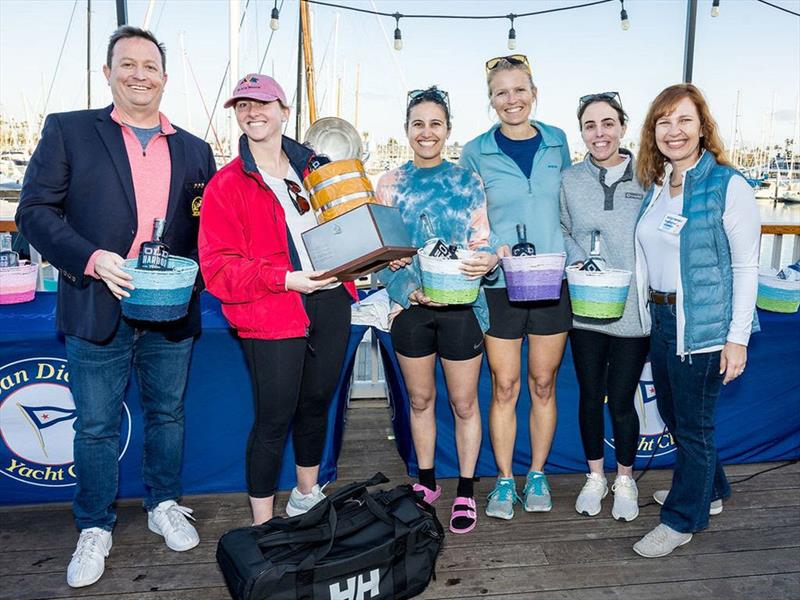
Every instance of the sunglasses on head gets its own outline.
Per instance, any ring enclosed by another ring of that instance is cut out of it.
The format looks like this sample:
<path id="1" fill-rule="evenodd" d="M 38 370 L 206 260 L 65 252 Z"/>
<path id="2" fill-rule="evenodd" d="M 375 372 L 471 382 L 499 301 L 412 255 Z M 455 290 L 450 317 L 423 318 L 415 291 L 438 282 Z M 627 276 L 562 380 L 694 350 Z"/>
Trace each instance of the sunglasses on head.
<path id="1" fill-rule="evenodd" d="M 619 93 L 614 91 L 608 91 L 610 92 L 605 92 L 585 95 L 579 98 L 579 111 L 588 104 L 592 102 L 606 100 L 615 101 L 621 108 L 621 101 Z"/>
<path id="2" fill-rule="evenodd" d="M 498 66 L 501 62 L 505 61 L 513 65 L 524 65 L 530 72 L 531 70 L 527 56 L 520 54 L 513 54 L 515 55 L 501 56 L 490 59 L 485 63 L 485 67 L 487 74 Z"/>
<path id="3" fill-rule="evenodd" d="M 299 214 L 302 215 L 310 210 L 310 206 L 308 201 L 305 197 L 301 195 L 302 190 L 301 186 L 294 181 L 288 179 L 284 179 L 289 197 Z"/>
<path id="4" fill-rule="evenodd" d="M 416 89 L 408 92 L 407 99 L 407 106 L 409 106 L 422 96 L 426 94 L 432 94 L 438 98 L 446 105 L 448 113 L 450 112 L 449 94 L 445 90 L 435 89 Z"/>

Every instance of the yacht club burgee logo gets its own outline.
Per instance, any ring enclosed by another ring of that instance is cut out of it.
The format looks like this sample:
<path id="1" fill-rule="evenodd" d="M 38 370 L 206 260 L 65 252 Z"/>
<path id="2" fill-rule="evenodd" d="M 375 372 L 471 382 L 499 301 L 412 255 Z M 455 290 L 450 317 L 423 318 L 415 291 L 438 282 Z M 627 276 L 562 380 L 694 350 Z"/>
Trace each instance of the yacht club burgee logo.
<path id="1" fill-rule="evenodd" d="M 75 485 L 75 474 L 73 450 L 75 407 L 69 385 L 69 373 L 65 359 L 39 357 L 21 360 L 0 366 L 0 435 L 2 439 L 0 446 L 0 474 L 25 484 L 48 487 L 64 487 Z M 126 451 L 131 436 L 131 417 L 127 406 L 123 402 L 120 460 Z"/>

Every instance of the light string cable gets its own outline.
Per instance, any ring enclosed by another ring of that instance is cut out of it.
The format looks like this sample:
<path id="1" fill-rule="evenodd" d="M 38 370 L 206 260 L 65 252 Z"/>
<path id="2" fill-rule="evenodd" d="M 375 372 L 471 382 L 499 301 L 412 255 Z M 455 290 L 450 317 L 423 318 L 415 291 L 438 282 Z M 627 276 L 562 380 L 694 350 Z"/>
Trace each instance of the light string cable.
<path id="1" fill-rule="evenodd" d="M 773 8 L 787 13 L 800 18 L 800 13 L 793 11 L 781 6 L 772 3 L 766 0 L 756 0 L 762 4 L 769 6 Z"/>

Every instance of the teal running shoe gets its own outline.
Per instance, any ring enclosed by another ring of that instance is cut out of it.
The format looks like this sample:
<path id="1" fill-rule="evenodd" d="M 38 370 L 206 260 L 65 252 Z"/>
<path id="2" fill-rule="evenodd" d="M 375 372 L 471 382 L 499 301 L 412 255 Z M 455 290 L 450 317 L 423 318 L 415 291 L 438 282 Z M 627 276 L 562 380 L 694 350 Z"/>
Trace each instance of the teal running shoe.
<path id="1" fill-rule="evenodd" d="M 544 472 L 533 471 L 528 473 L 525 487 L 522 494 L 525 496 L 524 509 L 528 512 L 549 512 L 552 508 L 552 501 L 550 491 L 551 489 Z"/>
<path id="2" fill-rule="evenodd" d="M 487 516 L 507 520 L 512 519 L 514 515 L 513 504 L 521 501 L 520 497 L 516 494 L 515 482 L 513 478 L 506 478 L 498 477 L 495 487 L 488 497 L 488 504 L 485 511 Z"/>

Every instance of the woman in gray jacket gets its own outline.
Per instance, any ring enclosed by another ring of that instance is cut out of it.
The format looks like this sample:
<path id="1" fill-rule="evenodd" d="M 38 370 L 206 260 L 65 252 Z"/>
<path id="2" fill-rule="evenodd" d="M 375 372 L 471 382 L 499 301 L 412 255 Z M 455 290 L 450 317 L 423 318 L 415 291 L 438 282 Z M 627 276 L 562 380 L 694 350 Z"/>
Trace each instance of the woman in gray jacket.
<path id="1" fill-rule="evenodd" d="M 634 396 L 649 349 L 649 338 L 642 325 L 638 310 L 636 284 L 632 280 L 622 317 L 615 319 L 595 319 L 576 316 L 569 337 L 580 390 L 579 421 L 583 446 L 590 473 L 576 501 L 576 511 L 591 517 L 601 511 L 601 501 L 609 492 L 604 470 L 604 403 L 607 396 L 612 425 L 618 475 L 612 487 L 614 498 L 612 517 L 629 522 L 638 516 L 638 491 L 632 475 L 639 434 L 639 423 L 634 404 Z M 643 197 L 643 190 L 635 176 L 634 159 L 628 151 L 620 148 L 620 140 L 625 134 L 627 117 L 615 92 L 586 95 L 579 100 L 578 117 L 582 137 L 589 152 L 584 160 L 563 172 L 561 192 L 561 222 L 569 264 L 581 265 L 589 259 L 593 241 L 609 268 L 634 271 L 634 228 Z"/>

